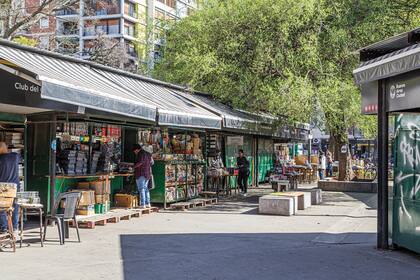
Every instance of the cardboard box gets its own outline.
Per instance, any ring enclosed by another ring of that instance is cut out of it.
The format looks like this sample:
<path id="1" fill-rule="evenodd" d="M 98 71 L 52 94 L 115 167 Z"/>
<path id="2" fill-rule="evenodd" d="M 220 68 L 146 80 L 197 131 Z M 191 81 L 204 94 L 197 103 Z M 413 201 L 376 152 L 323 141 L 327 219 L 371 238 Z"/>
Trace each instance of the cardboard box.
<path id="1" fill-rule="evenodd" d="M 110 181 L 108 181 L 108 185 L 105 180 L 99 180 L 97 181 L 91 181 L 90 184 L 90 189 L 94 190 L 97 195 L 105 194 L 109 194 L 110 192 Z"/>
<path id="2" fill-rule="evenodd" d="M 83 215 L 88 216 L 93 215 L 95 214 L 95 210 L 94 205 L 88 205 L 86 206 L 80 207 L 76 210 L 76 214 L 79 215 Z"/>
<path id="3" fill-rule="evenodd" d="M 0 197 L 0 208 L 11 208 L 13 205 L 14 198 L 12 197 Z"/>
<path id="4" fill-rule="evenodd" d="M 77 184 L 77 188 L 80 189 L 89 190 L 90 184 L 90 182 L 78 182 Z"/>
<path id="5" fill-rule="evenodd" d="M 95 192 L 91 190 L 82 190 L 84 191 L 78 190 L 74 190 L 71 192 L 79 192 L 83 195 L 82 196 L 78 205 L 79 207 L 82 206 L 86 206 L 95 204 Z"/>
<path id="6" fill-rule="evenodd" d="M 102 195 L 95 195 L 95 200 L 96 204 L 105 204 L 105 203 L 110 201 L 110 195 L 108 194 L 104 194 Z"/>
<path id="7" fill-rule="evenodd" d="M 115 194 L 114 201 L 115 199 L 115 206 L 117 207 L 132 208 L 138 206 L 138 200 L 137 196 L 135 196 L 127 194 Z"/>
<path id="8" fill-rule="evenodd" d="M 12 183 L 0 183 L 0 197 L 5 197 L 12 198 L 16 197 L 17 193 L 17 188 L 16 184 Z"/>

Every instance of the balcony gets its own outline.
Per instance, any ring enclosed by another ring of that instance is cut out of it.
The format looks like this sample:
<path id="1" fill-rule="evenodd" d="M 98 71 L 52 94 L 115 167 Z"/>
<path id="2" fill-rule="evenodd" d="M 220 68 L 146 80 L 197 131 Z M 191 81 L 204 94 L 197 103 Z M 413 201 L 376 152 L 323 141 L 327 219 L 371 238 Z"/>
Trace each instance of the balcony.
<path id="1" fill-rule="evenodd" d="M 130 17 L 135 18 L 137 19 L 138 17 L 137 13 L 134 11 L 130 11 L 126 14 Z"/>
<path id="2" fill-rule="evenodd" d="M 119 25 L 98 25 L 95 27 L 93 26 L 85 27 L 84 32 L 84 36 L 95 36 L 101 34 L 105 34 L 109 35 L 118 34 L 120 33 L 119 29 Z"/>
<path id="3" fill-rule="evenodd" d="M 63 16 L 78 15 L 78 11 L 75 9 L 70 8 L 67 8 L 63 9 L 56 11 L 56 15 L 59 16 Z"/>
<path id="4" fill-rule="evenodd" d="M 86 2 L 84 11 L 84 15 L 87 16 L 99 16 L 116 15 L 120 14 L 119 4 L 115 4 L 113 0 L 100 0 L 98 1 L 94 0 L 92 1 Z"/>
<path id="5" fill-rule="evenodd" d="M 56 34 L 59 36 L 64 36 L 77 35 L 79 34 L 79 30 L 77 29 L 71 29 L 73 28 L 68 29 L 64 28 L 59 28 L 58 30 L 57 28 Z"/>
<path id="6" fill-rule="evenodd" d="M 97 9 L 94 11 L 94 15 L 98 16 L 111 15 L 119 14 L 119 10 L 117 6 L 113 7 L 109 7 L 105 8 Z"/>

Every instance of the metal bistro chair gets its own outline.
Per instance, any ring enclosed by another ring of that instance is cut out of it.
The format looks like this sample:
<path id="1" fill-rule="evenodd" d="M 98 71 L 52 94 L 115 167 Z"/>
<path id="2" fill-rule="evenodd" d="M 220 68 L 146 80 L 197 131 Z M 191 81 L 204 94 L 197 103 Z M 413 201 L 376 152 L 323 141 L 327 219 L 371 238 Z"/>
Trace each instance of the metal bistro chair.
<path id="1" fill-rule="evenodd" d="M 55 203 L 50 215 L 46 215 L 45 219 L 44 228 L 44 242 L 46 238 L 47 225 L 49 221 L 55 221 L 57 225 L 59 234 L 60 242 L 61 246 L 65 243 L 65 239 L 67 236 L 68 225 L 69 221 L 73 221 L 75 225 L 78 239 L 78 242 L 80 242 L 80 237 L 77 220 L 76 219 L 76 208 L 81 198 L 81 193 L 77 192 L 69 192 L 65 193 L 60 193 Z M 64 201 L 64 214 L 57 214 L 58 207 L 63 199 Z"/>

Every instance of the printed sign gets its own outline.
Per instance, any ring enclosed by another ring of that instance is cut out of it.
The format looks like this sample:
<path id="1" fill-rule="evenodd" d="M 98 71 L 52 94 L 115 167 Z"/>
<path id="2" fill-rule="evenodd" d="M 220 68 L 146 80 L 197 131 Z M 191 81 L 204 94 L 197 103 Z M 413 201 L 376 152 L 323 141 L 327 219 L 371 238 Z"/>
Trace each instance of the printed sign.
<path id="1" fill-rule="evenodd" d="M 32 93 L 40 93 L 40 86 L 39 86 L 35 84 L 23 82 L 16 82 L 14 84 L 14 88 L 19 91 L 17 92 Z"/>
<path id="2" fill-rule="evenodd" d="M 347 154 L 347 145 L 343 145 L 341 148 L 341 153 L 345 154 L 346 152 Z"/>
<path id="3" fill-rule="evenodd" d="M 227 139 L 227 145 L 240 146 L 242 146 L 244 142 L 243 137 L 244 136 L 228 136 Z"/>

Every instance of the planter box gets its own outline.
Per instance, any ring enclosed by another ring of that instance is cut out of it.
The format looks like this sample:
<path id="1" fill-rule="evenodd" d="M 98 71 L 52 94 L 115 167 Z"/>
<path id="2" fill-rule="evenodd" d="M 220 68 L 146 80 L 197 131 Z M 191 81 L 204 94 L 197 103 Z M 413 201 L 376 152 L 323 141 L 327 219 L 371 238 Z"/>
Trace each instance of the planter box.
<path id="1" fill-rule="evenodd" d="M 377 193 L 377 183 L 375 182 L 345 181 L 328 181 L 320 180 L 322 181 L 318 181 L 318 188 L 324 191 L 350 192 L 373 193 Z"/>

